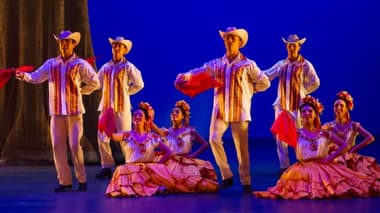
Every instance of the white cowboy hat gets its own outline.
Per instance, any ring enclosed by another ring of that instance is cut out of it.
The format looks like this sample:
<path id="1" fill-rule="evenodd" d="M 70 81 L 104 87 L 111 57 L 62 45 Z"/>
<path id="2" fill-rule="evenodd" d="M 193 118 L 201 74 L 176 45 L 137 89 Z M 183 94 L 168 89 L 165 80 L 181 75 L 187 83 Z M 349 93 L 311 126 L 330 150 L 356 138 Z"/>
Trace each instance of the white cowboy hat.
<path id="1" fill-rule="evenodd" d="M 114 38 L 116 39 L 108 38 L 111 45 L 114 43 L 119 43 L 124 45 L 127 49 L 126 55 L 131 49 L 132 47 L 132 41 L 125 39 L 123 38 L 125 37 L 119 36 L 118 37 Z"/>
<path id="2" fill-rule="evenodd" d="M 81 37 L 81 34 L 79 32 L 75 32 L 71 33 L 73 32 L 67 30 L 63 30 L 63 32 L 62 30 L 58 36 L 57 36 L 53 34 L 53 36 L 56 40 L 60 40 L 71 39 L 75 41 L 76 45 L 78 45 L 80 41 Z"/>
<path id="3" fill-rule="evenodd" d="M 248 34 L 246 30 L 241 28 L 239 29 L 238 29 L 235 27 L 229 27 L 225 30 L 227 31 L 223 31 L 219 30 L 219 33 L 223 40 L 227 35 L 235 35 L 239 37 L 242 41 L 241 48 L 245 46 L 248 40 Z"/>
<path id="4" fill-rule="evenodd" d="M 282 39 L 285 44 L 290 43 L 299 43 L 301 46 L 306 40 L 306 38 L 300 39 L 299 38 L 297 34 L 293 34 L 289 35 L 287 40 L 282 37 Z"/>

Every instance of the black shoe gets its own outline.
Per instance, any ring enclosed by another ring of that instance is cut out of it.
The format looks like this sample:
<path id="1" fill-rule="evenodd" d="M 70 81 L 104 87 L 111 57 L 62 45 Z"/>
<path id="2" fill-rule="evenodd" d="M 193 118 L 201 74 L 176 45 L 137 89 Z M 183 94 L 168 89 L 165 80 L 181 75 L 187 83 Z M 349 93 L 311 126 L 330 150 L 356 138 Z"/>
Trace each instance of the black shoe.
<path id="1" fill-rule="evenodd" d="M 232 186 L 233 184 L 233 178 L 232 177 L 230 178 L 224 179 L 222 182 L 221 188 L 224 189 Z"/>
<path id="2" fill-rule="evenodd" d="M 242 185 L 242 189 L 243 193 L 252 193 L 252 190 L 251 185 Z"/>
<path id="3" fill-rule="evenodd" d="M 83 183 L 79 183 L 78 186 L 78 191 L 87 191 L 87 183 L 85 182 Z"/>
<path id="4" fill-rule="evenodd" d="M 72 185 L 63 185 L 59 184 L 55 189 L 54 187 L 54 192 L 63 192 L 68 190 L 72 188 Z"/>
<path id="5" fill-rule="evenodd" d="M 102 168 L 102 170 L 100 172 L 96 174 L 96 178 L 101 178 L 108 177 L 110 180 L 112 176 L 112 172 L 111 168 Z"/>

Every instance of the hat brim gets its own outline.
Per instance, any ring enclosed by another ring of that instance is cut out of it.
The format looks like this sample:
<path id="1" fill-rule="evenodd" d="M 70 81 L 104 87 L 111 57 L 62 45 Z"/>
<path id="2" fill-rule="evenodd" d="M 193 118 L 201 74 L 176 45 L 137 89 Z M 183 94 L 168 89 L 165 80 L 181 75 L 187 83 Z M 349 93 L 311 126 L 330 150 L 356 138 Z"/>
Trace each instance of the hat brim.
<path id="1" fill-rule="evenodd" d="M 230 35 L 235 35 L 241 38 L 242 42 L 242 43 L 240 47 L 242 48 L 243 47 L 247 44 L 248 38 L 248 34 L 246 30 L 242 29 L 237 29 L 235 30 L 234 30 L 226 32 L 219 30 L 219 33 L 222 39 L 224 40 L 225 36 Z"/>
<path id="2" fill-rule="evenodd" d="M 75 41 L 76 45 L 78 45 L 80 41 L 81 37 L 80 33 L 78 32 L 74 32 L 65 37 L 60 37 L 53 34 L 53 36 L 57 41 L 62 40 L 71 39 Z"/>
<path id="3" fill-rule="evenodd" d="M 114 43 L 119 43 L 124 45 L 125 47 L 126 45 L 127 50 L 125 54 L 128 54 L 129 53 L 131 49 L 133 44 L 132 45 L 132 41 L 126 39 L 122 40 L 115 40 L 111 38 L 108 38 L 109 41 L 111 45 Z"/>
<path id="4" fill-rule="evenodd" d="M 306 39 L 307 38 L 303 38 L 297 41 L 288 41 L 284 38 L 282 36 L 282 41 L 286 44 L 290 43 L 291 44 L 300 43 L 298 44 L 303 45 L 305 43 Z"/>

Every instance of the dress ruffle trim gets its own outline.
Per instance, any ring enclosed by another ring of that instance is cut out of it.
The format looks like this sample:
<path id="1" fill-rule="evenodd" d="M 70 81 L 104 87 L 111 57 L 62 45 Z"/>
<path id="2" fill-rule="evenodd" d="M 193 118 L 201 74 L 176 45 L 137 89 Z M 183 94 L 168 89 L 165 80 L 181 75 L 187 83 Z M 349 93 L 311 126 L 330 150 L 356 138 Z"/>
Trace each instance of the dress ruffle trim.
<path id="1" fill-rule="evenodd" d="M 292 166 L 281 176 L 276 185 L 276 186 L 268 188 L 268 191 L 258 191 L 253 193 L 256 197 L 269 198 L 297 199 L 306 198 L 314 199 L 331 198 L 367 197 L 380 195 L 380 183 L 374 178 L 358 172 L 353 171 L 343 165 L 332 163 L 322 163 L 311 161 L 309 162 L 299 162 Z"/>
<path id="2" fill-rule="evenodd" d="M 124 197 L 147 196 L 151 196 L 158 193 L 163 191 L 172 189 L 175 187 L 175 183 L 168 171 L 165 165 L 156 163 L 133 163 L 129 164 L 125 164 L 117 167 L 111 180 L 106 190 L 106 195 L 113 197 Z"/>

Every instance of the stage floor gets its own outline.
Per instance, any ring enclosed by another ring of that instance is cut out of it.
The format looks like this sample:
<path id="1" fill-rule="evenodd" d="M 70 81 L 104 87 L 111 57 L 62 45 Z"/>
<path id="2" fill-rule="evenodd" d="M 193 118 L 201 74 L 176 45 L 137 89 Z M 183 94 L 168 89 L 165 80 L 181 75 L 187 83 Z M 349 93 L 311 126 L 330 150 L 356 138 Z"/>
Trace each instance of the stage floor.
<path id="1" fill-rule="evenodd" d="M 54 193 L 53 188 L 57 185 L 55 168 L 51 166 L 0 166 L 0 209 L 1 213 L 10 212 L 62 212 L 66 213 L 83 212 L 146 212 L 150 211 L 155 212 L 258 212 L 306 213 L 321 212 L 327 213 L 334 212 L 378 212 L 380 208 L 380 198 L 331 199 L 323 200 L 278 200 L 258 199 L 249 194 L 242 194 L 238 176 L 235 175 L 233 187 L 216 193 L 206 193 L 159 195 L 150 197 L 124 198 L 109 198 L 104 195 L 105 189 L 108 183 L 108 179 L 96 179 L 95 175 L 100 167 L 92 165 L 86 167 L 88 178 L 88 192 L 79 192 L 73 191 L 61 193 Z M 278 177 L 277 173 L 278 167 L 274 142 L 268 142 L 262 143 L 257 141 L 251 145 L 251 163 L 252 185 L 254 190 L 263 190 L 270 186 L 274 185 Z M 236 157 L 232 144 L 226 144 L 231 163 L 232 169 L 237 173 Z M 371 150 L 368 146 L 368 154 L 378 154 L 378 145 L 371 145 Z M 201 156 L 215 163 L 209 150 Z M 379 156 L 370 155 L 378 159 Z M 74 183 L 74 189 L 78 185 Z"/>

